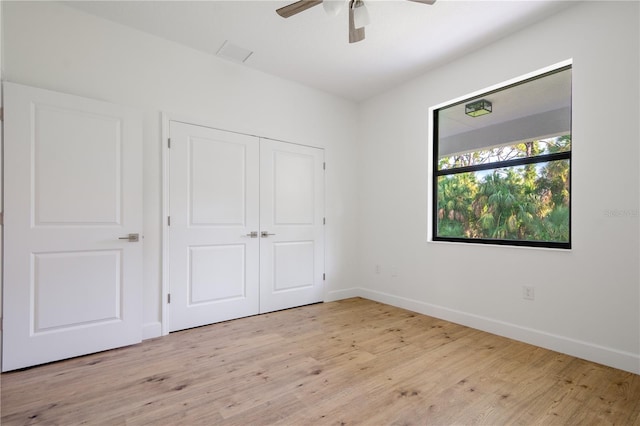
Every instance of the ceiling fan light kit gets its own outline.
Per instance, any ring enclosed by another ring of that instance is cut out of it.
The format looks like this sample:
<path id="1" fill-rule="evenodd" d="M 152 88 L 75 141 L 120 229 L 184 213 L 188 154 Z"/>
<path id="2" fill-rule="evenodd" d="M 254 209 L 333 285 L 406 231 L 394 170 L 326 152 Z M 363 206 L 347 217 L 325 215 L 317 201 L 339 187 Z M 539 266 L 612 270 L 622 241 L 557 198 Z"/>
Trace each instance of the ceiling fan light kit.
<path id="1" fill-rule="evenodd" d="M 332 16 L 337 16 L 344 8 L 348 0 L 322 0 L 323 7 L 327 15 Z"/>
<path id="2" fill-rule="evenodd" d="M 370 19 L 368 11 L 363 1 L 361 0 L 353 0 L 354 18 L 354 24 L 356 28 L 362 28 L 370 23 Z"/>
<path id="3" fill-rule="evenodd" d="M 348 19 L 349 29 L 349 43 L 353 43 L 364 40 L 365 36 L 364 27 L 370 23 L 370 17 L 363 0 L 300 0 L 275 10 L 281 17 L 288 18 L 323 2 L 323 7 L 326 13 L 331 16 L 337 16 L 348 2 L 349 15 Z M 410 1 L 430 5 L 434 4 L 436 0 L 408 0 Z"/>
<path id="4" fill-rule="evenodd" d="M 364 27 L 356 28 L 355 23 L 355 13 L 354 9 L 350 3 L 349 8 L 349 43 L 355 43 L 364 40 L 365 36 L 365 31 Z M 355 1 L 351 0 L 351 4 Z"/>

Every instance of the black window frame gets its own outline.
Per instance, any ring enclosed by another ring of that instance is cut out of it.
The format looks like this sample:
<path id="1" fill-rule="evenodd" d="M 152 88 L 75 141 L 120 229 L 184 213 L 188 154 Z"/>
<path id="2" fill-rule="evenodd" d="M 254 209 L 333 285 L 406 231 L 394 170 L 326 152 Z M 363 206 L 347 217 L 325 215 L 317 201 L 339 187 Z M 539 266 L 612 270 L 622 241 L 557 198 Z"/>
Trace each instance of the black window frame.
<path id="1" fill-rule="evenodd" d="M 501 91 L 563 71 L 572 69 L 572 63 L 546 72 L 469 97 L 462 100 L 446 104 L 432 110 L 433 137 L 432 156 L 432 191 L 431 196 L 432 212 L 432 241 L 455 242 L 470 244 L 478 244 L 558 249 L 572 249 L 572 186 L 573 182 L 572 175 L 572 162 L 573 140 L 571 146 L 571 150 L 557 153 L 546 154 L 529 157 L 524 157 L 501 161 L 447 169 L 438 169 L 439 151 L 438 119 L 440 110 L 465 103 Z M 438 231 L 438 177 L 443 176 L 489 170 L 493 170 L 532 164 L 544 163 L 559 160 L 569 160 L 569 198 L 568 202 L 569 212 L 569 238 L 567 242 L 528 240 L 520 240 L 439 236 Z M 570 134 L 572 134 L 572 122 L 570 122 Z"/>

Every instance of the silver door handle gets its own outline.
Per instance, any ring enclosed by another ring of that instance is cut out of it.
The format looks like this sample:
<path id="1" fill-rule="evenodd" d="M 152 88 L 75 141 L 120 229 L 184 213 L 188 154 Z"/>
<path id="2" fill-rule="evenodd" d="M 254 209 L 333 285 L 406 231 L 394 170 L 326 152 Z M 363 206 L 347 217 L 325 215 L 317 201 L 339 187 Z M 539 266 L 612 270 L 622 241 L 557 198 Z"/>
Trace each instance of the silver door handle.
<path id="1" fill-rule="evenodd" d="M 251 238 L 256 238 L 258 237 L 258 233 L 257 231 L 253 231 L 245 235 Z"/>
<path id="2" fill-rule="evenodd" d="M 129 236 L 123 237 L 119 237 L 120 240 L 126 240 L 129 242 L 138 242 L 139 240 L 139 234 L 137 233 L 131 233 L 127 235 Z"/>
<path id="3" fill-rule="evenodd" d="M 262 231 L 261 233 L 261 237 L 263 238 L 267 238 L 269 236 L 273 236 L 277 234 L 272 233 L 268 233 L 268 231 Z"/>

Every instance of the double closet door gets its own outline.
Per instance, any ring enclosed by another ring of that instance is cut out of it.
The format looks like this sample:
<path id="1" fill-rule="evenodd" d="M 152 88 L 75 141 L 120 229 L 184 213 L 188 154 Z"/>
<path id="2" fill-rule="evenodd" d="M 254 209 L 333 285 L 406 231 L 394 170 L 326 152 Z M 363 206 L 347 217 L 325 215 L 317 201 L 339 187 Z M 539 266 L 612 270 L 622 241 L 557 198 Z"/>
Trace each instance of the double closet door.
<path id="1" fill-rule="evenodd" d="M 173 331 L 322 301 L 324 268 L 324 185 L 323 150 L 315 148 L 254 137 L 175 121 L 169 123 L 170 140 L 169 161 L 168 271 L 170 294 L 168 298 L 169 330 Z"/>

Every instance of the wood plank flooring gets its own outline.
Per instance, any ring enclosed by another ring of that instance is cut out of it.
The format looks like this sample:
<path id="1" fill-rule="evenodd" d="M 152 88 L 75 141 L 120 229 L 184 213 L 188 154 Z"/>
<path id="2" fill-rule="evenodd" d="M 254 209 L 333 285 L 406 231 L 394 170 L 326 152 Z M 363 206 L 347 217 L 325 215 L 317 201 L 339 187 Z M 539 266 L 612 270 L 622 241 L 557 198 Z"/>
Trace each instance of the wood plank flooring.
<path id="1" fill-rule="evenodd" d="M 628 373 L 379 303 L 356 298 L 246 318 L 180 332 L 132 346 L 1 375 L 2 425 L 202 425 L 454 425 L 524 425 L 541 424 L 594 425 L 599 424 L 640 425 L 640 376 Z"/>

